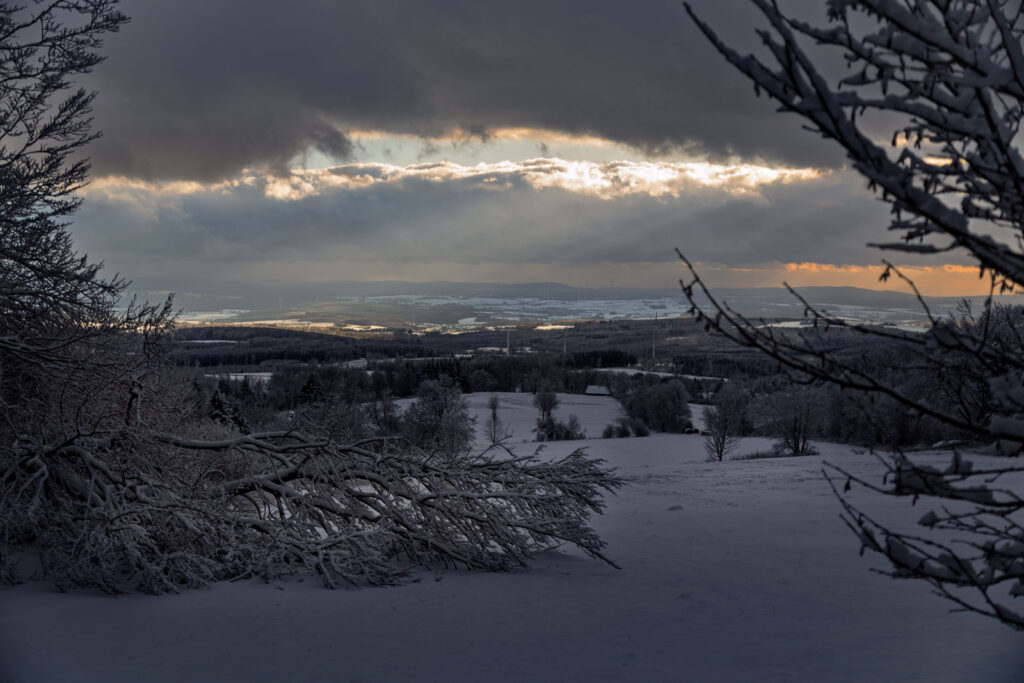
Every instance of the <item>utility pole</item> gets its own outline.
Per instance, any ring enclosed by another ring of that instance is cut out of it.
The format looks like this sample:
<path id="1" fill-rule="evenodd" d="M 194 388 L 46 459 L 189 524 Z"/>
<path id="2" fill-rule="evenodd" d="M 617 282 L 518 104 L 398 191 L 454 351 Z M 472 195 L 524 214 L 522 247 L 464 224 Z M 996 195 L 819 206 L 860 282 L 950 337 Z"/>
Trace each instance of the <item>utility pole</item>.
<path id="1" fill-rule="evenodd" d="M 658 313 L 655 313 L 655 324 L 652 330 L 652 369 L 656 369 L 656 337 L 657 333 Z"/>
<path id="2" fill-rule="evenodd" d="M 507 332 L 506 347 L 506 355 L 509 356 L 511 355 L 510 350 L 510 330 L 507 329 L 506 332 Z"/>

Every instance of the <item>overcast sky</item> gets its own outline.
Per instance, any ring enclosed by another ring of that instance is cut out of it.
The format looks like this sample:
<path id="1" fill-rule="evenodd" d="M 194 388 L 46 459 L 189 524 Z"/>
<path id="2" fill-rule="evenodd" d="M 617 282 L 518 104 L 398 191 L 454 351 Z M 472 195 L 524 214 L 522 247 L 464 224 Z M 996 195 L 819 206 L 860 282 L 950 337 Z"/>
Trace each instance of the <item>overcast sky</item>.
<path id="1" fill-rule="evenodd" d="M 702 263 L 718 284 L 873 284 L 881 254 L 863 245 L 883 237 L 887 211 L 843 165 L 843 156 L 754 94 L 751 85 L 714 53 L 675 0 L 515 0 L 292 0 L 122 0 L 132 22 L 106 41 L 107 60 L 87 80 L 99 92 L 94 120 L 104 136 L 90 148 L 94 178 L 73 229 L 80 248 L 141 285 L 190 291 L 256 282 L 304 282 L 373 279 L 514 281 L 558 281 L 577 285 L 670 286 L 680 275 L 673 248 Z M 694 0 L 695 8 L 730 41 L 754 49 L 756 18 L 744 2 Z M 824 20 L 824 2 L 785 3 L 813 19 Z"/>

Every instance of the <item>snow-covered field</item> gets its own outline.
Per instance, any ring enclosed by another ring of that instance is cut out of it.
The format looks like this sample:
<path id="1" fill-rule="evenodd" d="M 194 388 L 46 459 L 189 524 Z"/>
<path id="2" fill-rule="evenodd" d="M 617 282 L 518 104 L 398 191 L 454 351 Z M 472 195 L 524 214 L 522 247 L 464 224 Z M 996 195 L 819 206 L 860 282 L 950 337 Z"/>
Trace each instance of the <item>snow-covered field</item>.
<path id="1" fill-rule="evenodd" d="M 535 430 L 538 413 L 533 403 L 534 395 L 529 393 L 490 392 L 465 395 L 471 414 L 476 417 L 477 445 L 482 448 L 486 446 L 485 426 L 489 416 L 488 402 L 491 396 L 498 397 L 500 404 L 498 415 L 503 424 L 512 432 L 508 444 L 518 450 L 532 450 L 537 444 L 530 445 L 535 439 Z M 625 414 L 617 400 L 606 396 L 590 396 L 558 393 L 559 404 L 553 414 L 558 421 L 567 421 L 570 415 L 576 415 L 588 439 L 598 439 L 606 426 Z"/>
<path id="2" fill-rule="evenodd" d="M 325 591 L 315 580 L 229 584 L 179 595 L 112 598 L 85 593 L 61 595 L 41 584 L 0 590 L 0 681 L 373 681 L 721 681 L 1018 683 L 1024 679 L 1022 636 L 983 617 L 948 613 L 949 606 L 916 582 L 898 582 L 868 570 L 882 565 L 873 557 L 858 557 L 856 541 L 838 519 L 838 506 L 821 477 L 822 461 L 833 461 L 868 477 L 879 468 L 871 456 L 824 443 L 818 457 L 705 463 L 700 436 L 655 435 L 647 438 L 550 443 L 544 452 L 549 457 L 584 445 L 630 480 L 595 523 L 620 571 L 566 549 L 536 557 L 532 571 L 512 574 L 442 572 L 421 574 L 421 581 L 401 588 Z M 618 406 L 609 398 L 561 395 L 560 418 L 574 412 L 592 438 L 617 414 Z M 502 395 L 502 417 L 515 429 L 515 443 L 527 437 L 535 417 L 530 395 Z M 879 517 L 916 519 L 924 512 L 897 501 L 864 499 Z M 482 427 L 488 394 L 468 397 Z M 739 452 L 763 450 L 768 441 L 750 439 Z"/>
<path id="3" fill-rule="evenodd" d="M 691 305 L 680 296 L 639 299 L 623 299 L 607 300 L 599 299 L 565 300 L 529 297 L 494 298 L 490 297 L 461 297 L 438 295 L 409 295 L 400 295 L 360 297 L 339 297 L 339 301 L 355 301 L 374 304 L 406 305 L 427 308 L 455 304 L 471 307 L 478 315 L 459 321 L 459 325 L 465 327 L 476 327 L 486 324 L 477 318 L 542 322 L 549 321 L 591 319 L 652 319 L 656 317 L 679 316 L 687 314 Z"/>

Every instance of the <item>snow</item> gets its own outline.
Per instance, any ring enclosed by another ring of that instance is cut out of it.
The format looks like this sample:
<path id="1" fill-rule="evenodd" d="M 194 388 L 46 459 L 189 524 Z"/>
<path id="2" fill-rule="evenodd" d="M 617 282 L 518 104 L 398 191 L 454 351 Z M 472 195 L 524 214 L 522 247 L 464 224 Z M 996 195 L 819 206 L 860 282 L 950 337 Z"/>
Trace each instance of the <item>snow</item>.
<path id="1" fill-rule="evenodd" d="M 207 374 L 206 377 L 213 378 L 221 378 L 226 377 L 232 381 L 242 381 L 246 379 L 256 383 L 270 383 L 273 373 L 271 372 L 228 372 L 230 373 L 211 374 Z"/>
<path id="2" fill-rule="evenodd" d="M 690 403 L 689 406 L 691 414 L 690 418 L 694 428 L 699 431 L 704 430 L 705 426 L 704 417 L 704 410 L 707 406 L 703 404 Z"/>
<path id="3" fill-rule="evenodd" d="M 651 319 L 683 316 L 689 314 L 690 304 L 680 296 L 642 299 L 592 299 L 570 300 L 545 299 L 533 297 L 511 297 L 507 298 L 408 294 L 359 297 L 341 297 L 340 301 L 358 301 L 373 304 L 385 304 L 411 306 L 428 309 L 437 306 L 455 304 L 472 308 L 475 315 L 472 320 L 460 321 L 458 325 L 469 328 L 484 325 L 484 321 L 527 321 L 557 324 L 563 320 L 618 319 Z"/>
<path id="4" fill-rule="evenodd" d="M 694 380 L 728 382 L 728 379 L 716 376 L 699 375 L 689 374 L 679 374 L 670 372 L 654 371 L 649 371 L 638 368 L 632 368 L 616 367 L 614 368 L 607 368 L 597 369 L 596 372 L 605 372 L 615 374 L 626 374 L 632 376 L 637 374 L 648 375 L 654 375 L 663 378 L 684 378 Z"/>
<path id="5" fill-rule="evenodd" d="M 472 415 L 476 417 L 477 445 L 485 448 L 487 441 L 485 434 L 486 422 L 490 414 L 487 404 L 491 396 L 498 396 L 500 403 L 498 415 L 503 424 L 512 430 L 511 446 L 520 448 L 524 442 L 533 442 L 538 412 L 533 403 L 534 395 L 530 393 L 497 392 L 465 394 Z M 617 400 L 608 396 L 596 396 L 556 393 L 560 403 L 553 413 L 555 420 L 566 422 L 571 414 L 576 415 L 583 430 L 590 439 L 599 438 L 605 426 L 616 421 L 625 414 Z M 579 447 L 587 443 L 575 442 Z"/>
<path id="6" fill-rule="evenodd" d="M 867 322 L 862 318 L 834 316 L 833 319 L 843 320 L 852 326 L 856 325 L 868 328 L 874 327 L 914 333 L 927 333 L 931 328 L 931 323 L 927 321 L 910 321 L 875 323 Z M 800 329 L 813 327 L 811 319 L 800 319 L 768 323 L 753 326 L 757 328 L 775 328 Z"/>
<path id="7" fill-rule="evenodd" d="M 676 377 L 676 373 L 664 372 L 649 371 L 639 368 L 634 368 L 615 367 L 611 368 L 602 368 L 597 370 L 597 372 L 604 372 L 616 374 L 623 374 L 634 375 L 638 374 L 649 375 L 653 375 L 664 378 Z"/>
<path id="8" fill-rule="evenodd" d="M 758 328 L 792 328 L 796 329 L 806 327 L 808 326 L 803 319 L 799 320 L 789 320 L 754 326 Z"/>
<path id="9" fill-rule="evenodd" d="M 268 319 L 242 322 L 238 323 L 229 323 L 232 324 L 246 326 L 264 326 L 287 325 L 298 325 L 303 324 L 303 321 L 297 318 L 287 318 L 285 319 Z"/>
<path id="10" fill-rule="evenodd" d="M 368 325 L 351 324 L 342 325 L 342 329 L 360 331 L 378 331 L 388 329 L 384 326 L 370 324 Z M 322 326 L 332 326 L 334 323 L 323 323 Z"/>
<path id="11" fill-rule="evenodd" d="M 235 318 L 240 314 L 244 314 L 249 312 L 248 310 L 236 309 L 225 309 L 218 311 L 190 312 L 183 312 L 175 318 L 178 323 L 189 324 L 195 324 L 216 322 Z"/>
<path id="12" fill-rule="evenodd" d="M 83 592 L 61 594 L 38 583 L 0 590 L 0 681 L 61 681 L 494 681 L 891 681 L 1011 683 L 1024 677 L 1020 635 L 986 618 L 948 612 L 950 607 L 916 582 L 896 581 L 869 571 L 883 566 L 877 557 L 858 556 L 856 540 L 838 518 L 839 506 L 821 477 L 824 460 L 877 480 L 881 475 L 874 457 L 842 446 L 819 443 L 820 457 L 706 463 L 700 436 L 655 434 L 650 437 L 551 443 L 543 451 L 550 458 L 582 445 L 617 468 L 630 484 L 610 500 L 606 514 L 593 520 L 621 571 L 564 549 L 537 556 L 531 571 L 512 574 L 422 572 L 420 582 L 398 588 L 326 591 L 314 580 L 226 584 L 178 595 L 112 598 Z M 573 412 L 594 437 L 619 408 L 607 397 L 560 395 L 559 419 Z M 500 394 L 502 417 L 524 438 L 536 417 L 531 394 Z M 877 517 L 915 521 L 927 510 L 898 500 L 859 498 Z M 489 393 L 466 396 L 482 429 Z M 746 439 L 738 453 L 767 449 L 767 439 Z M 931 456 L 944 468 L 949 454 Z"/>

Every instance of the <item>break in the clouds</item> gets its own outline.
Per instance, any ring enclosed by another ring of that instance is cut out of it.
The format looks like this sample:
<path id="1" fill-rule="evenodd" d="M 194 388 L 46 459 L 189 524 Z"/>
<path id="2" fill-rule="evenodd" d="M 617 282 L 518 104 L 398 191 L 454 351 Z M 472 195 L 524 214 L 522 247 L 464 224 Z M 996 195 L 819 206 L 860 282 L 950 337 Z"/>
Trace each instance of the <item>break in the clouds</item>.
<path id="1" fill-rule="evenodd" d="M 452 163 L 411 165 L 352 164 L 316 171 L 297 171 L 284 176 L 251 172 L 218 183 L 148 182 L 124 178 L 106 178 L 93 184 L 75 226 L 77 241 L 92 253 L 105 255 L 111 267 L 150 274 L 182 272 L 184 262 L 208 279 L 229 269 L 244 276 L 249 263 L 273 264 L 276 276 L 304 280 L 316 271 L 323 280 L 333 263 L 358 261 L 390 264 L 390 272 L 377 271 L 376 278 L 402 279 L 408 264 L 522 265 L 536 275 L 557 280 L 564 265 L 673 262 L 675 245 L 697 261 L 738 265 L 777 261 L 843 263 L 867 251 L 864 246 L 886 215 L 884 206 L 864 199 L 860 182 L 846 172 L 654 162 L 577 163 L 554 159 L 461 166 Z M 262 273 L 253 266 L 246 279 L 257 281 Z"/>
<path id="2" fill-rule="evenodd" d="M 787 275 L 863 284 L 879 254 L 863 245 L 883 239 L 888 212 L 841 163 L 841 154 L 753 95 L 751 86 L 715 53 L 675 0 L 524 0 L 502 3 L 467 0 L 295 0 L 286 4 L 267 0 L 122 0 L 132 21 L 102 48 L 108 58 L 85 83 L 98 91 L 94 122 L 104 135 L 89 148 L 95 178 L 73 227 L 78 247 L 131 279 L 159 279 L 167 289 L 194 290 L 213 282 L 319 282 L 366 279 L 547 280 L 596 285 L 670 286 L 679 275 L 673 249 L 742 284 L 777 284 Z M 760 49 L 753 29 L 760 23 L 750 3 L 694 0 L 693 7 L 740 49 Z M 805 18 L 824 19 L 824 2 L 791 0 L 783 4 Z M 784 264 L 834 264 L 848 270 L 790 269 Z"/>
<path id="3" fill-rule="evenodd" d="M 788 169 L 735 164 L 727 165 L 702 162 L 642 162 L 622 161 L 599 163 L 584 161 L 568 161 L 557 158 L 536 158 L 518 162 L 507 161 L 466 166 L 451 162 L 422 163 L 406 166 L 378 163 L 353 164 L 318 170 L 298 170 L 285 174 L 246 174 L 236 181 L 212 185 L 216 189 L 245 184 L 260 186 L 267 197 L 283 200 L 301 200 L 334 189 L 357 189 L 380 185 L 410 185 L 422 180 L 436 184 L 460 183 L 464 186 L 502 190 L 524 185 L 537 189 L 553 188 L 606 200 L 620 199 L 637 195 L 657 198 L 690 194 L 699 189 L 714 188 L 731 195 L 756 194 L 762 186 L 773 183 L 788 183 L 817 178 L 823 174 L 815 169 Z M 183 190 L 189 186 L 199 191 L 201 185 L 188 186 L 172 183 L 141 185 L 159 192 L 164 188 Z M 99 184 L 98 188 L 119 186 L 116 178 Z"/>
<path id="4" fill-rule="evenodd" d="M 96 173 L 156 179 L 228 179 L 245 168 L 266 165 L 282 171 L 304 155 L 322 155 L 335 160 L 359 157 L 360 147 L 353 130 L 422 137 L 427 148 L 459 139 L 487 140 L 509 127 L 584 136 L 621 143 L 643 153 L 722 159 L 729 157 L 801 166 L 835 164 L 840 155 L 800 129 L 797 120 L 773 115 L 770 103 L 753 97 L 751 86 L 719 57 L 697 31 L 677 0 L 527 0 L 499 3 L 470 0 L 297 0 L 287 3 L 265 0 L 177 0 L 173 2 L 126 0 L 122 5 L 133 21 L 106 42 L 107 61 L 88 82 L 99 91 L 95 121 L 105 136 L 90 149 Z M 748 3 L 697 0 L 694 7 L 729 35 L 750 44 L 755 23 Z M 824 6 L 803 1 L 812 17 L 824 18 Z"/>

